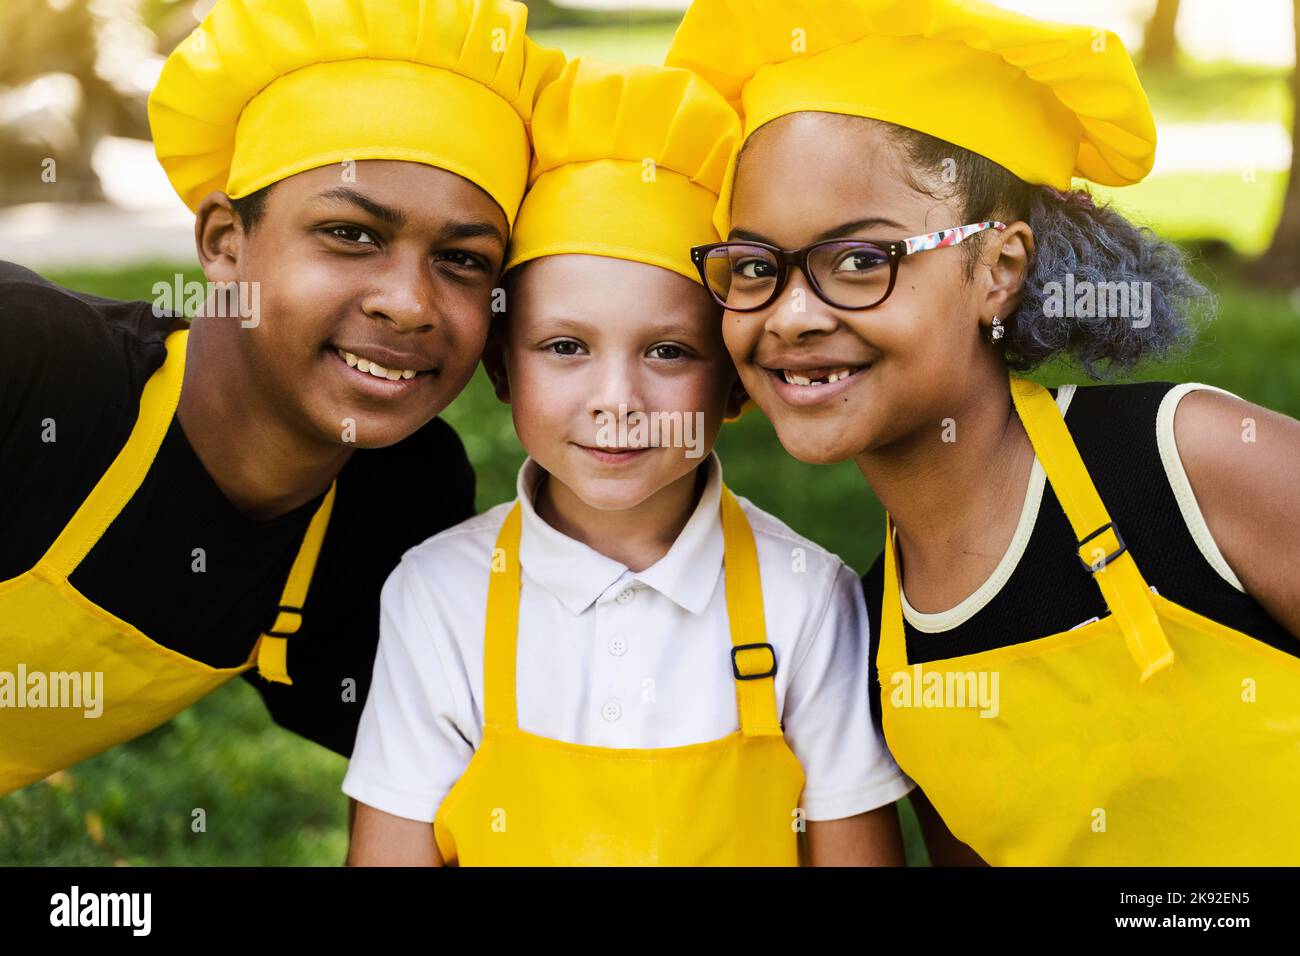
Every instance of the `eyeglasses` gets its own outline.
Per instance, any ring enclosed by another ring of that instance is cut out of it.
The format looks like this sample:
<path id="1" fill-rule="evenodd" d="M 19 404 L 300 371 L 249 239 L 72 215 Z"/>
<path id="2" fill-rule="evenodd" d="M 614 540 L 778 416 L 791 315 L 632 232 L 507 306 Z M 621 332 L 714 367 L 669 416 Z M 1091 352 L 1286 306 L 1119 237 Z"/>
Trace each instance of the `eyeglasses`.
<path id="1" fill-rule="evenodd" d="M 787 283 L 790 266 L 797 266 L 807 278 L 815 294 L 832 307 L 851 310 L 865 309 L 880 305 L 893 291 L 901 258 L 914 253 L 956 245 L 968 237 L 988 229 L 1004 230 L 1007 225 L 996 220 L 960 226 L 906 239 L 880 242 L 854 239 L 829 239 L 815 242 L 797 250 L 786 250 L 756 241 L 712 243 L 691 248 L 691 255 L 703 282 L 715 301 L 731 312 L 754 312 L 765 308 L 775 301 Z"/>

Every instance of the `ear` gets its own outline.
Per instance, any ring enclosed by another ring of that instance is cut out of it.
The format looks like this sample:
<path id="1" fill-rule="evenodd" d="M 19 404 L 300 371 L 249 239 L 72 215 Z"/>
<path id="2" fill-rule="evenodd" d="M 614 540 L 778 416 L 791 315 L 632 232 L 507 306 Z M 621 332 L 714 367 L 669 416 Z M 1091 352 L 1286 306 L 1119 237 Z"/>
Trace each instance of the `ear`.
<path id="1" fill-rule="evenodd" d="M 501 339 L 502 331 L 497 322 L 494 322 L 487 337 L 482 358 L 484 369 L 492 383 L 495 394 L 502 403 L 511 404 L 511 399 L 504 345 Z"/>
<path id="2" fill-rule="evenodd" d="M 209 282 L 230 282 L 238 279 L 238 262 L 248 238 L 232 206 L 229 198 L 224 192 L 214 191 L 202 200 L 196 212 L 195 227 L 196 249 L 201 266 Z"/>
<path id="3" fill-rule="evenodd" d="M 1024 284 L 1027 280 L 1034 250 L 1034 235 L 1028 224 L 1018 220 L 998 233 L 981 259 L 983 266 L 988 269 L 988 284 L 979 317 L 981 326 L 989 328 L 995 316 L 1005 317 L 1013 313 L 1020 304 Z"/>
<path id="4" fill-rule="evenodd" d="M 727 399 L 724 416 L 725 420 L 733 420 L 739 417 L 743 408 L 750 397 L 740 378 L 736 375 Z"/>

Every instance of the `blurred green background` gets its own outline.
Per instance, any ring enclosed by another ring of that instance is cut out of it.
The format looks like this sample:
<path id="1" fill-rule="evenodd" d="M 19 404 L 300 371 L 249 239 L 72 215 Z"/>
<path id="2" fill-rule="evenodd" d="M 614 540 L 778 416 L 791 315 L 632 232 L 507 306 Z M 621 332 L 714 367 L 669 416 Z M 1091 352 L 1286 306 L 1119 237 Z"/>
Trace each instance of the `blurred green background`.
<path id="1" fill-rule="evenodd" d="M 183 865 L 338 865 L 346 851 L 346 800 L 339 789 L 346 761 L 273 726 L 252 688 L 237 680 L 151 734 L 0 800 L 0 864 Z M 1170 362 L 1141 369 L 1133 378 L 1205 381 L 1300 418 L 1300 290 L 1267 291 L 1243 277 L 1245 260 L 1268 247 L 1287 186 L 1285 171 L 1173 172 L 1123 190 L 1099 190 L 1126 213 L 1184 244 L 1194 257 L 1198 275 L 1219 295 L 1219 314 L 1189 353 Z M 784 453 L 762 414 L 754 412 L 724 429 L 718 448 L 730 486 L 864 572 L 879 551 L 883 533 L 882 511 L 851 462 L 831 467 L 804 466 Z M 1192 62 L 1184 57 L 1173 65 L 1142 73 L 1160 123 L 1222 119 L 1293 122 L 1287 70 Z M 495 401 L 481 368 L 471 386 L 444 416 L 460 431 L 479 475 L 479 510 L 511 497 L 521 454 L 506 407 Z M 677 18 L 606 15 L 597 22 L 531 31 L 540 42 L 578 53 L 658 63 Z M 56 281 L 76 289 L 122 299 L 149 299 L 153 282 L 184 270 L 187 279 L 203 279 L 193 263 L 158 262 L 125 268 L 45 270 Z M 1056 366 L 1033 376 L 1046 384 L 1087 381 L 1077 370 Z M 910 860 L 926 860 L 909 810 L 904 809 Z M 206 812 L 206 832 L 191 832 L 191 810 Z"/>

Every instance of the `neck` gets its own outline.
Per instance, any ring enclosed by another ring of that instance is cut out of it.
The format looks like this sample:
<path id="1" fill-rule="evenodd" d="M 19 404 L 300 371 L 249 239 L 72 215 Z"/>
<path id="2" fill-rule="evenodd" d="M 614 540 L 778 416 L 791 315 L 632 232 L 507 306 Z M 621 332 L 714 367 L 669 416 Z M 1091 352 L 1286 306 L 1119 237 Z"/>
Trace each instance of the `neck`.
<path id="1" fill-rule="evenodd" d="M 861 453 L 854 459 L 897 529 L 899 567 L 908 566 L 909 602 L 921 612 L 948 610 L 978 588 L 1000 561 L 1016 531 L 1035 453 L 1014 408 L 1003 372 L 996 383 L 970 391 L 971 399 L 953 413 L 955 436 L 929 426 L 881 450 Z"/>
<path id="2" fill-rule="evenodd" d="M 202 464 L 231 504 L 250 519 L 268 520 L 290 512 L 325 492 L 355 449 L 321 441 L 302 424 L 284 419 L 281 407 L 261 389 L 247 367 L 236 339 L 240 329 L 229 319 L 200 317 L 194 321 L 188 338 L 185 375 L 177 411 L 181 427 Z"/>
<path id="3" fill-rule="evenodd" d="M 666 554 L 685 526 L 699 501 L 707 478 L 706 463 L 666 486 L 633 508 L 618 510 L 597 509 L 587 504 L 567 486 L 548 474 L 542 480 L 536 496 L 535 508 L 539 516 L 555 529 L 636 572 L 649 568 Z"/>

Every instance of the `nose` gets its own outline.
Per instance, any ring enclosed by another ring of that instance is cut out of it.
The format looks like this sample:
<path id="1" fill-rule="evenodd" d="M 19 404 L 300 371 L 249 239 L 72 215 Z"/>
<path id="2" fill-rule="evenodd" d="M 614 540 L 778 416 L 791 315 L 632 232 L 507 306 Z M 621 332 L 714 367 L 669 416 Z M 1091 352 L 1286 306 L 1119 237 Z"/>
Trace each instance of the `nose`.
<path id="1" fill-rule="evenodd" d="M 594 361 L 591 366 L 591 377 L 586 383 L 588 412 L 598 427 L 608 422 L 616 428 L 621 412 L 629 417 L 628 428 L 636 423 L 633 413 L 643 414 L 646 409 L 640 363 L 634 358 L 608 356 Z"/>
<path id="2" fill-rule="evenodd" d="M 790 343 L 798 343 L 806 335 L 817 332 L 828 333 L 835 329 L 837 321 L 826 305 L 816 294 L 802 270 L 792 265 L 785 287 L 774 302 L 764 310 L 764 329 Z"/>
<path id="3" fill-rule="evenodd" d="M 435 300 L 428 258 L 413 251 L 392 251 L 377 265 L 373 274 L 373 285 L 362 300 L 362 309 L 368 316 L 390 322 L 401 332 L 423 331 L 433 327 L 436 317 Z"/>

